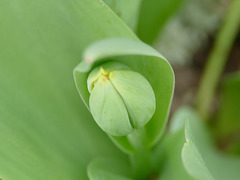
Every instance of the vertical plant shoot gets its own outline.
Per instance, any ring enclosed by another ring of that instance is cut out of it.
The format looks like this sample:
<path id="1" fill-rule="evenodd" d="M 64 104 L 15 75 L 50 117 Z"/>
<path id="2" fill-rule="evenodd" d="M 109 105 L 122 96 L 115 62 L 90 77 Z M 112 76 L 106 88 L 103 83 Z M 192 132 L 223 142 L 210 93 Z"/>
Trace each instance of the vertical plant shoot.
<path id="1" fill-rule="evenodd" d="M 88 90 L 90 94 L 89 103 L 91 113 L 96 122 L 104 131 L 110 135 L 117 136 L 123 136 L 127 135 L 133 131 L 133 129 L 143 128 L 149 121 L 152 117 L 155 111 L 156 107 L 155 97 L 154 92 L 151 86 L 144 76 L 138 73 L 133 71 L 127 66 L 123 64 L 116 62 L 109 62 L 97 67 L 90 72 L 87 82 Z"/>

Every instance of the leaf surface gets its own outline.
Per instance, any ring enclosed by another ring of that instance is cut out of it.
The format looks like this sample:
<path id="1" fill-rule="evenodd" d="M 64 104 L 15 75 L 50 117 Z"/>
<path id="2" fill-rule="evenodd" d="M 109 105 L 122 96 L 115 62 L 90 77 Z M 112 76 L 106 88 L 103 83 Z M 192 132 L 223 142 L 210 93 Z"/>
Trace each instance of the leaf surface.
<path id="1" fill-rule="evenodd" d="M 239 72 L 230 75 L 226 77 L 223 84 L 221 93 L 220 98 L 220 106 L 215 120 L 216 124 L 216 133 L 219 139 L 219 140 L 223 141 L 223 145 L 225 140 L 226 141 L 231 143 L 228 144 L 227 150 L 236 153 L 240 154 L 240 148 L 239 135 L 238 135 L 240 131 L 240 115 L 239 111 L 240 105 L 240 98 L 239 94 L 240 90 L 240 74 Z M 228 140 L 231 139 L 230 141 Z"/>
<path id="2" fill-rule="evenodd" d="M 132 1 L 126 0 L 104 0 L 105 3 L 110 6 L 110 7 L 125 23 L 134 31 L 135 31 L 137 24 L 139 16 L 139 12 L 142 0 L 130 0 Z"/>
<path id="3" fill-rule="evenodd" d="M 140 38 L 140 39 L 149 44 L 152 44 L 156 38 L 158 34 L 170 18 L 177 10 L 184 1 L 185 0 L 143 0 L 142 4 L 141 5 L 139 16 L 139 20 L 137 29 L 137 33 Z"/>
<path id="4" fill-rule="evenodd" d="M 131 180 L 130 175 L 130 167 L 128 163 L 122 159 L 116 158 L 106 158 L 100 157 L 102 158 L 97 158 L 95 159 L 89 164 L 88 169 L 88 175 L 90 179 L 91 180 Z"/>
<path id="5" fill-rule="evenodd" d="M 210 138 L 209 133 L 202 123 L 202 121 L 194 111 L 193 111 L 189 117 L 188 121 L 186 123 L 185 137 L 187 142 L 185 144 L 182 150 L 182 157 L 184 165 L 189 174 L 196 179 L 203 180 L 224 180 L 229 179 L 234 180 L 238 180 L 240 176 L 240 170 L 239 172 L 240 162 L 240 157 L 228 155 L 219 152 L 214 148 L 213 143 Z"/>
<path id="6" fill-rule="evenodd" d="M 67 179 L 72 180 L 87 179 L 86 168 L 89 161 L 96 156 L 103 155 L 123 156 L 121 152 L 116 148 L 105 134 L 97 126 L 77 94 L 72 75 L 73 68 L 81 61 L 82 54 L 86 46 L 100 39 L 112 37 L 136 37 L 126 25 L 99 0 L 44 0 L 40 1 L 24 0 L 1 0 L 0 5 L 0 35 L 0 115 L 0 178 L 8 180 L 42 180 Z"/>
<path id="7" fill-rule="evenodd" d="M 184 144 L 185 140 L 184 135 L 185 122 L 189 115 L 189 108 L 187 107 L 182 107 L 174 113 L 173 117 L 170 122 L 170 125 L 169 130 L 166 134 L 153 151 L 152 159 L 154 170 L 159 173 L 157 179 L 160 180 L 177 180 L 181 179 L 188 180 L 193 180 L 193 178 L 188 174 L 183 165 L 181 154 L 182 148 Z"/>

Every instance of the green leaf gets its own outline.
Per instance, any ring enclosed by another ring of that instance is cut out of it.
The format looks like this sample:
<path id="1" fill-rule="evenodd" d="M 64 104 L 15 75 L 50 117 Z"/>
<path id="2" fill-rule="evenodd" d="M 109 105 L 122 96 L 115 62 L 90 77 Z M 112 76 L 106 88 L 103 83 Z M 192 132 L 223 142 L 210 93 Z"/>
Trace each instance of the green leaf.
<path id="1" fill-rule="evenodd" d="M 110 6 L 110 7 L 125 23 L 133 30 L 135 30 L 137 25 L 139 15 L 139 11 L 141 3 L 142 0 L 130 0 L 132 1 L 126 0 L 104 0 L 105 3 Z"/>
<path id="2" fill-rule="evenodd" d="M 240 90 L 240 72 L 229 75 L 226 79 L 225 78 L 222 88 L 222 90 L 220 98 L 220 105 L 216 118 L 215 123 L 216 121 L 216 133 L 219 139 L 229 139 L 229 137 L 234 137 L 234 134 L 237 134 L 240 129 L 240 115 L 239 111 L 240 103 L 240 98 L 239 94 Z M 235 142 L 234 143 L 234 138 L 232 138 L 233 142 L 231 142 L 233 147 L 232 151 L 234 151 L 234 146 L 240 146 L 239 139 L 236 138 Z"/>
<path id="3" fill-rule="evenodd" d="M 239 172 L 240 162 L 240 158 L 224 154 L 217 151 L 213 146 L 213 144 L 206 128 L 202 123 L 203 122 L 193 110 L 191 115 L 186 123 L 186 127 L 185 134 L 186 142 L 182 150 L 182 157 L 184 165 L 189 174 L 197 179 L 204 180 L 224 180 L 229 179 L 234 180 L 238 180 L 240 176 L 240 170 Z"/>
<path id="4" fill-rule="evenodd" d="M 109 158 L 102 158 L 104 157 L 95 159 L 89 164 L 88 169 L 88 175 L 90 179 L 91 180 L 132 180 L 128 177 L 130 177 L 130 168 L 129 164 L 121 158 L 122 159 L 118 158 L 111 157 L 113 158 L 107 157 Z"/>
<path id="5" fill-rule="evenodd" d="M 153 165 L 155 172 L 159 172 L 157 180 L 177 180 L 181 179 L 186 180 L 193 180 L 193 179 L 186 171 L 183 165 L 183 163 L 181 157 L 181 152 L 185 141 L 184 132 L 184 127 L 185 122 L 189 115 L 190 111 L 188 107 L 182 107 L 174 113 L 174 115 L 170 122 L 171 122 L 170 125 L 169 130 L 164 137 L 159 143 L 152 153 L 152 157 Z"/>
<path id="6" fill-rule="evenodd" d="M 114 37 L 136 37 L 126 25 L 100 1 L 94 0 L 43 0 L 39 1 L 25 0 L 1 0 L 0 5 L 0 32 L 1 36 L 0 51 L 0 137 L 1 144 L 0 149 L 0 178 L 8 180 L 42 180 L 67 179 L 72 180 L 87 179 L 86 166 L 91 159 L 100 155 L 120 156 L 122 154 L 99 128 L 95 123 L 89 113 L 84 106 L 77 93 L 72 76 L 72 70 L 81 60 L 81 55 L 86 46 L 100 39 Z"/>
<path id="7" fill-rule="evenodd" d="M 156 143 L 161 136 L 165 128 L 173 93 L 174 83 L 174 75 L 171 67 L 166 59 L 154 49 L 138 40 L 131 39 L 127 38 L 113 38 L 97 42 L 86 49 L 83 58 L 83 62 L 78 65 L 74 70 L 75 83 L 80 94 L 87 107 L 90 95 L 87 89 L 87 76 L 89 71 L 96 66 L 109 60 L 123 63 L 131 68 L 132 70 L 141 74 L 145 77 L 152 87 L 155 94 L 156 102 L 156 109 L 155 113 L 152 118 L 146 126 L 146 132 L 148 145 L 151 146 Z M 114 137 L 115 141 L 121 146 L 128 152 L 130 152 L 132 148 L 129 144 L 127 138 L 122 138 L 118 140 L 118 138 Z"/>
<path id="8" fill-rule="evenodd" d="M 164 26 L 165 24 L 170 18 L 177 10 L 184 1 L 185 0 L 143 0 L 140 10 L 139 21 L 137 31 L 137 33 L 140 38 L 140 39 L 149 44 L 153 43 L 158 34 Z"/>

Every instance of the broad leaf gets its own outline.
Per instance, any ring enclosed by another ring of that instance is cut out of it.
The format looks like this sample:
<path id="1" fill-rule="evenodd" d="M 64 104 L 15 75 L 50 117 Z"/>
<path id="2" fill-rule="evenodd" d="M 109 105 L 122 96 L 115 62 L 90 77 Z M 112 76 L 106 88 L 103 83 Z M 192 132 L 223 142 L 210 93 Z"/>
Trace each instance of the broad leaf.
<path id="1" fill-rule="evenodd" d="M 193 179 L 186 171 L 183 165 L 183 163 L 181 157 L 181 152 L 185 141 L 184 134 L 184 125 L 186 120 L 189 116 L 189 108 L 185 107 L 182 107 L 174 113 L 174 115 L 170 122 L 171 122 L 170 125 L 169 130 L 164 137 L 160 142 L 158 146 L 154 149 L 153 153 L 152 158 L 154 169 L 154 171 L 160 173 L 156 176 L 158 176 L 157 180 L 177 180 L 181 179 L 188 180 L 193 180 Z"/>
<path id="2" fill-rule="evenodd" d="M 176 11 L 179 7 L 184 1 L 185 0 L 143 0 L 140 10 L 139 21 L 137 31 L 138 36 L 145 42 L 151 44 L 153 43 L 158 34 L 164 26 L 165 24 Z"/>
<path id="3" fill-rule="evenodd" d="M 224 180 L 229 179 L 234 180 L 238 180 L 240 176 L 240 170 L 239 172 L 240 162 L 240 157 L 236 157 L 224 154 L 219 152 L 215 149 L 213 145 L 210 137 L 206 128 L 202 123 L 202 121 L 194 111 L 193 111 L 189 117 L 188 121 L 186 123 L 186 128 L 185 132 L 186 142 L 182 150 L 182 157 L 184 165 L 189 174 L 195 178 L 201 180 Z"/>
<path id="4" fill-rule="evenodd" d="M 135 30 L 137 25 L 139 14 L 139 10 L 141 5 L 141 1 L 143 0 L 108 0 L 104 0 L 105 3 L 110 6 L 110 7 L 125 23 L 133 30 Z"/>
<path id="5" fill-rule="evenodd" d="M 130 167 L 128 163 L 122 159 L 118 158 L 109 158 L 111 157 L 105 158 L 102 157 L 100 158 L 95 159 L 89 164 L 88 169 L 88 175 L 90 179 L 91 180 L 131 180 L 129 177 L 131 176 L 130 171 L 131 168 Z"/>
<path id="6" fill-rule="evenodd" d="M 0 127 L 0 178 L 8 180 L 15 180 L 70 179 L 87 179 L 86 166 L 92 158 L 101 155 L 114 155 L 118 156 L 122 155 L 95 123 L 77 94 L 72 75 L 73 68 L 81 61 L 82 53 L 86 46 L 100 39 L 119 36 L 130 37 L 135 37 L 129 29 L 103 2 L 94 0 L 43 0 L 39 1 L 25 0 L 0 0 L 0 35 Z"/>
<path id="7" fill-rule="evenodd" d="M 215 120 L 216 124 L 216 133 L 220 141 L 228 141 L 229 143 L 229 138 L 231 138 L 233 142 L 230 142 L 230 147 L 227 147 L 228 151 L 232 151 L 236 153 L 238 152 L 240 155 L 240 145 L 239 138 L 237 135 L 240 129 L 240 114 L 239 110 L 240 106 L 240 95 L 239 97 L 240 89 L 240 73 L 236 73 L 228 76 L 224 81 L 220 98 L 220 106 Z"/>

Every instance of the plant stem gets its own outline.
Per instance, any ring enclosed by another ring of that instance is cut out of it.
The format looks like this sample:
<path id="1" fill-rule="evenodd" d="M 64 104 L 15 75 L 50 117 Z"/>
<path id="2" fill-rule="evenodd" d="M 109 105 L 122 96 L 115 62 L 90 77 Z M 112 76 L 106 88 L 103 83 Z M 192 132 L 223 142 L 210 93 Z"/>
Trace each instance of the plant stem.
<path id="1" fill-rule="evenodd" d="M 142 129 L 134 130 L 129 136 L 128 134 L 128 138 L 133 147 L 134 147 L 135 153 L 130 157 L 131 159 L 132 164 L 134 172 L 134 178 L 137 179 L 141 180 L 142 179 L 147 179 L 148 176 L 149 178 L 151 168 L 150 157 L 150 150 L 147 146 L 146 139 L 145 130 L 144 128 Z"/>
<path id="2" fill-rule="evenodd" d="M 230 5 L 226 17 L 225 21 L 222 26 L 215 42 L 214 48 L 211 53 L 207 62 L 205 70 L 203 74 L 202 80 L 197 94 L 196 101 L 196 108 L 199 113 L 205 120 L 209 118 L 210 110 L 217 85 L 220 77 L 223 71 L 228 55 L 239 29 L 240 23 L 240 0 L 233 0 Z"/>

